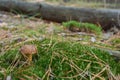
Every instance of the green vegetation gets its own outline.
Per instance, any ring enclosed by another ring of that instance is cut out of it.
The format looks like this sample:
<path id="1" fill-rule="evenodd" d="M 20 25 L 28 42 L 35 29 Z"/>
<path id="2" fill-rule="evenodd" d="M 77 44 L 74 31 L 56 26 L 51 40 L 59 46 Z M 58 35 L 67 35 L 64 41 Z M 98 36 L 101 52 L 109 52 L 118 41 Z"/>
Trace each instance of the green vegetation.
<path id="1" fill-rule="evenodd" d="M 120 38 L 115 38 L 111 41 L 112 43 L 112 44 L 116 45 L 114 44 L 119 44 L 120 42 Z"/>
<path id="2" fill-rule="evenodd" d="M 0 58 L 0 70 L 1 70 L 0 74 L 0 78 L 4 79 L 6 76 L 11 75 L 13 79 L 11 80 L 21 80 L 19 79 L 31 80 L 40 79 L 47 80 L 51 79 L 56 80 L 80 80 L 78 79 L 86 80 L 90 80 L 90 78 L 94 78 L 96 80 L 105 79 L 107 80 L 108 76 L 107 73 L 111 74 L 110 70 L 111 71 L 115 74 L 119 74 L 120 72 L 119 67 L 120 69 L 120 64 L 116 63 L 110 55 L 109 55 L 105 52 L 95 48 L 91 48 L 90 46 L 81 45 L 80 43 L 75 42 L 61 41 L 63 42 L 52 40 L 46 39 L 42 41 L 31 41 L 24 44 L 33 44 L 37 45 L 38 50 L 38 54 L 33 56 L 33 61 L 31 65 L 27 65 L 25 60 L 21 55 L 19 51 L 20 46 L 17 47 L 5 52 L 5 54 L 1 55 Z M 101 74 L 95 77 L 95 75 L 99 73 L 100 71 L 101 73 Z"/>
<path id="3" fill-rule="evenodd" d="M 119 49 L 117 50 L 120 50 L 120 37 L 119 36 L 117 37 L 118 36 L 114 37 L 110 40 L 107 42 L 113 46 L 114 46 Z"/>
<path id="4" fill-rule="evenodd" d="M 65 80 L 108 80 L 108 76 L 115 76 L 120 73 L 120 65 L 117 61 L 116 63 L 113 57 L 112 57 L 106 52 L 93 47 L 111 48 L 115 48 L 115 46 L 110 46 L 104 43 L 101 43 L 98 39 L 97 35 L 95 35 L 96 41 L 95 43 L 91 42 L 91 35 L 83 35 L 75 34 L 71 36 L 72 32 L 66 32 L 63 27 L 67 27 L 69 30 L 69 27 L 77 27 L 79 31 L 84 31 L 90 33 L 101 34 L 102 32 L 101 28 L 93 24 L 87 23 L 81 23 L 74 21 L 64 22 L 63 25 L 56 23 L 52 22 L 48 22 L 41 20 L 36 21 L 38 20 L 33 21 L 28 19 L 27 20 L 22 17 L 22 23 L 21 21 L 17 23 L 13 18 L 9 21 L 14 22 L 18 25 L 14 25 L 15 27 L 4 26 L 0 29 L 2 30 L 9 31 L 10 35 L 11 36 L 0 36 L 0 80 L 6 80 L 6 77 L 11 76 L 13 80 Z M 25 58 L 26 57 L 23 57 L 19 51 L 20 51 L 20 47 L 24 45 L 25 44 L 32 44 L 37 46 L 38 52 L 36 55 L 33 55 L 32 63 L 30 65 L 26 64 L 28 63 Z M 115 43 L 119 43 L 119 39 L 113 42 Z M 75 39 L 80 39 L 82 40 L 77 40 Z M 20 18 L 17 19 L 21 19 L 21 16 Z"/>
<path id="5" fill-rule="evenodd" d="M 80 28 L 76 30 L 78 31 L 83 31 L 88 32 L 92 32 L 96 34 L 101 34 L 102 32 L 102 28 L 96 25 L 89 23 L 82 23 L 75 21 L 70 21 L 66 22 L 63 22 L 63 26 L 64 26 L 70 29 L 74 29 L 72 28 L 75 27 Z"/>

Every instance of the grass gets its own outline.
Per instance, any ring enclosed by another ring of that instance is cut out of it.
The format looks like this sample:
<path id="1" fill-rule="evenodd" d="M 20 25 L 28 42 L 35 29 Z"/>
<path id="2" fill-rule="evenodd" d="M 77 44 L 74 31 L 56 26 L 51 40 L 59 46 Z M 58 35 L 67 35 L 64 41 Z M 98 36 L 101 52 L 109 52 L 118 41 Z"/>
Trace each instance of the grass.
<path id="1" fill-rule="evenodd" d="M 47 80 L 53 79 L 51 80 L 80 80 L 78 79 L 84 80 L 88 80 L 92 79 L 99 80 L 107 80 L 108 78 L 108 74 L 111 76 L 115 75 L 120 74 L 120 65 L 119 63 L 114 61 L 113 57 L 110 56 L 107 52 L 99 50 L 100 49 L 94 48 L 87 44 L 83 46 L 82 42 L 88 41 L 86 42 L 90 43 L 87 36 L 86 40 L 80 41 L 77 42 L 72 40 L 73 37 L 69 40 L 65 37 L 57 35 L 63 32 L 65 32 L 62 25 L 55 23 L 46 24 L 45 22 L 41 21 L 37 22 L 39 23 L 41 22 L 42 24 L 33 23 L 32 21 L 28 21 L 29 27 L 28 25 L 24 23 L 24 24 L 21 23 L 13 28 L 9 29 L 8 27 L 2 29 L 10 31 L 12 36 L 8 38 L 1 39 L 0 44 L 0 80 L 4 80 L 7 76 L 11 76 L 13 80 L 34 80 L 38 79 Z M 38 53 L 37 55 L 33 55 L 33 60 L 31 64 L 32 65 L 27 65 L 27 62 L 23 57 L 19 51 L 20 47 L 25 44 L 32 44 L 36 45 L 38 49 Z M 87 23 L 82 23 L 82 26 L 86 25 L 88 26 L 93 25 L 90 29 L 94 30 L 93 26 L 96 26 L 95 25 Z M 45 29 L 50 27 L 54 27 L 54 28 L 53 32 L 50 32 Z M 81 25 L 77 22 L 73 21 L 75 25 Z M 39 39 L 42 35 L 44 39 Z M 99 46 L 105 46 L 100 43 Z M 25 22 L 25 20 L 23 17 L 23 21 Z M 97 43 L 92 44 L 91 42 L 92 46 Z M 67 24 L 68 25 L 69 21 Z M 99 28 L 98 31 L 99 33 Z M 84 37 L 86 36 L 81 36 Z"/>
<path id="2" fill-rule="evenodd" d="M 111 44 L 111 45 L 116 47 L 116 49 L 117 47 L 119 51 L 120 49 L 120 37 L 118 36 L 119 37 L 114 37 L 109 40 L 108 43 Z"/>
<path id="3" fill-rule="evenodd" d="M 90 23 L 82 23 L 75 21 L 69 21 L 67 22 L 63 22 L 63 26 L 67 27 L 68 28 L 76 27 L 79 28 L 80 31 L 91 32 L 96 33 L 94 34 L 99 34 L 99 36 L 102 32 L 102 28 L 94 24 Z"/>
<path id="4" fill-rule="evenodd" d="M 112 57 L 105 52 L 95 48 L 91 48 L 90 46 L 81 45 L 80 43 L 74 42 L 63 42 L 58 41 L 54 40 L 46 39 L 42 41 L 31 41 L 24 44 L 32 44 L 37 45 L 38 49 L 38 54 L 33 56 L 33 61 L 31 65 L 30 66 L 25 63 L 26 62 L 25 60 L 19 52 L 19 50 L 20 46 L 19 46 L 8 51 L 4 54 L 0 56 L 0 77 L 4 80 L 6 76 L 11 75 L 13 79 L 13 80 L 17 80 L 21 79 L 30 80 L 40 79 L 47 80 L 51 79 L 56 80 L 74 80 L 79 79 L 86 80 L 90 80 L 90 78 L 95 78 L 95 80 L 103 79 L 107 79 L 108 77 L 108 73 L 112 74 L 109 72 L 111 71 L 115 74 L 119 74 L 120 72 L 119 68 L 120 66 L 119 64 L 114 61 Z M 96 76 L 98 73 L 100 73 L 100 75 Z"/>
<path id="5" fill-rule="evenodd" d="M 116 45 L 114 44 L 119 44 L 120 42 L 120 38 L 116 38 L 111 41 L 112 43 L 112 44 Z"/>

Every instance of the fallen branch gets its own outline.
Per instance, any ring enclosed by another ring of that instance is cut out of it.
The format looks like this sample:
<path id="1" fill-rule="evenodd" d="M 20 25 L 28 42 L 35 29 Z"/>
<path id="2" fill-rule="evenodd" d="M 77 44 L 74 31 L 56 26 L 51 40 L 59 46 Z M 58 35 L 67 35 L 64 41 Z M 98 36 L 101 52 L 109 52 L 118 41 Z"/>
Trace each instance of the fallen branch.
<path id="1" fill-rule="evenodd" d="M 25 14 L 35 16 L 36 14 L 36 17 L 42 17 L 44 19 L 58 22 L 62 22 L 66 21 L 73 20 L 84 22 L 88 22 L 97 24 L 101 25 L 103 29 L 106 29 L 104 30 L 111 28 L 109 27 L 117 26 L 115 27 L 120 28 L 119 22 L 120 20 L 120 10 L 118 9 L 98 9 L 82 8 L 69 7 L 61 6 L 54 6 L 42 3 L 33 3 L 20 1 L 10 0 L 0 0 L 0 10 L 16 12 Z"/>

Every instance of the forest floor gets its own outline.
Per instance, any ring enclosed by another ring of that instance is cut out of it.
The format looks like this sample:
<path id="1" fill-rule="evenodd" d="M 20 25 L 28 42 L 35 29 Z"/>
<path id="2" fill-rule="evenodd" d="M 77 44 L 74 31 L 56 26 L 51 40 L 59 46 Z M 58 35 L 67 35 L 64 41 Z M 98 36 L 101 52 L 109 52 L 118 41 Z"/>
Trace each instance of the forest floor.
<path id="1" fill-rule="evenodd" d="M 10 13 L 0 11 L 0 80 L 4 79 L 9 80 L 9 78 L 12 78 L 12 80 L 80 80 L 78 79 L 85 80 L 104 80 L 111 79 L 109 80 L 115 79 L 116 76 L 120 74 L 120 60 L 115 58 L 112 56 L 106 51 L 103 49 L 118 51 L 120 51 L 120 31 L 114 28 L 114 32 L 110 31 L 106 32 L 102 30 L 102 34 L 98 35 L 92 33 L 82 32 L 72 32 L 64 27 L 62 24 L 44 20 L 38 18 L 32 17 L 26 17 L 25 15 L 21 14 L 17 14 L 17 15 Z M 20 47 L 24 45 L 29 44 L 36 45 L 38 50 L 37 55 L 34 55 L 31 64 L 28 65 L 26 60 L 20 52 Z M 100 49 L 102 48 L 103 50 Z"/>

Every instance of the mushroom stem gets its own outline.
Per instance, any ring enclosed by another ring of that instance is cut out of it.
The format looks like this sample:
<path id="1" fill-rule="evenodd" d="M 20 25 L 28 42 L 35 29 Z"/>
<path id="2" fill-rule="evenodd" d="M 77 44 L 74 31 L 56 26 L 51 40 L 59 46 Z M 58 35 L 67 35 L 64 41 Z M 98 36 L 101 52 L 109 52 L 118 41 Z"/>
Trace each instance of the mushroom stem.
<path id="1" fill-rule="evenodd" d="M 28 63 L 31 63 L 32 59 L 32 54 L 29 54 L 28 57 Z"/>

